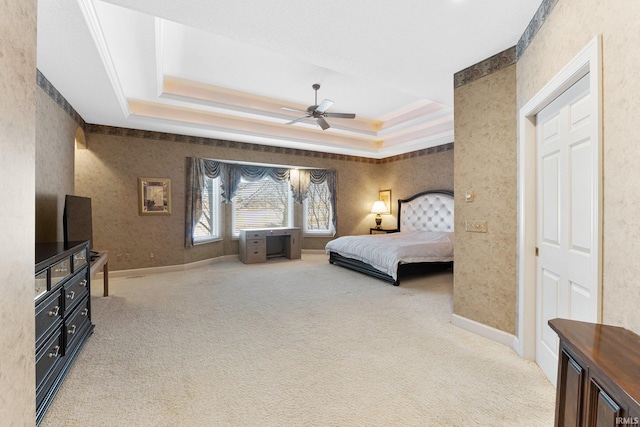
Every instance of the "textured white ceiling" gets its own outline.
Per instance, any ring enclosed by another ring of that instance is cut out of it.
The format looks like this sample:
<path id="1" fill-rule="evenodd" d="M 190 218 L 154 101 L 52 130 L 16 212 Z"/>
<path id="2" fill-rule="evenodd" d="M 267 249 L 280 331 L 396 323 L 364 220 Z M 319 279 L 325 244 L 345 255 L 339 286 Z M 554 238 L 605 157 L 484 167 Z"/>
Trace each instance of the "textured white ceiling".
<path id="1" fill-rule="evenodd" d="M 383 157 L 453 141 L 453 74 L 516 44 L 542 0 L 416 0 L 397 2 L 379 0 L 323 1 L 178 0 L 159 2 L 152 0 L 38 0 L 38 67 L 87 122 L 100 124 L 375 157 Z M 317 101 L 328 98 L 335 103 L 329 111 L 356 113 L 356 120 L 327 119 L 332 127 L 324 132 L 312 122 L 284 125 L 300 115 L 281 110 L 281 106 L 303 110 L 314 102 L 313 83 L 321 83 Z"/>

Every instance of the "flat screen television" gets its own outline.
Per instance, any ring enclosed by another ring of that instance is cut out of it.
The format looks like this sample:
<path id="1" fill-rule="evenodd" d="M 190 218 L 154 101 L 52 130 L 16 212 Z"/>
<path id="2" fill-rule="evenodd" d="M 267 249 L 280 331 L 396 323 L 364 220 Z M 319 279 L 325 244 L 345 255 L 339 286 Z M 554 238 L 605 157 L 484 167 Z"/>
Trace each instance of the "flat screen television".
<path id="1" fill-rule="evenodd" d="M 71 195 L 66 195 L 65 200 L 65 205 L 63 215 L 63 224 L 64 242 L 66 246 L 68 242 L 81 241 L 90 241 L 90 249 L 93 249 L 92 222 L 92 218 L 91 199 L 87 197 L 83 197 Z"/>

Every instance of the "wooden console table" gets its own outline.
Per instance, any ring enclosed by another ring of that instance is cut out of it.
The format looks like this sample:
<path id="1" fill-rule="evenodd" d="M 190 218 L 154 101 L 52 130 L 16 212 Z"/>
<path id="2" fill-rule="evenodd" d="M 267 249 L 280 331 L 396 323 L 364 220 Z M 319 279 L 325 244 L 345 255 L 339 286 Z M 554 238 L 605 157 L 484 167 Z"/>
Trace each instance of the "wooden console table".
<path id="1" fill-rule="evenodd" d="M 560 342 L 555 421 L 555 426 L 617 426 L 640 425 L 640 336 L 624 328 L 562 319 L 551 319 L 548 324 L 559 336 Z"/>
<path id="2" fill-rule="evenodd" d="M 108 286 L 108 251 L 98 251 L 99 257 L 91 261 L 90 266 L 90 273 L 91 281 L 96 276 L 98 272 L 102 269 L 103 273 L 103 295 L 104 297 L 108 296 L 109 291 Z"/>

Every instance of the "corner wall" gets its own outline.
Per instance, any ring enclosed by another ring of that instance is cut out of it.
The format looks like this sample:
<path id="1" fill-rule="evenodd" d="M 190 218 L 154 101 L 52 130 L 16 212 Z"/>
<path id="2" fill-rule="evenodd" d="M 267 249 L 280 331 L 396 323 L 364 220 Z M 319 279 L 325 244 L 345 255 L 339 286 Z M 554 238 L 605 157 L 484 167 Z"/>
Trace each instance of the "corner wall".
<path id="1" fill-rule="evenodd" d="M 454 93 L 455 141 L 455 236 L 454 309 L 455 314 L 512 334 L 516 332 L 516 305 L 517 200 L 517 177 L 516 82 L 515 49 L 512 48 L 457 74 Z M 465 232 L 465 221 L 487 221 L 487 233 Z M 474 201 L 468 204 L 464 198 L 467 192 L 473 193 Z"/>
<path id="2" fill-rule="evenodd" d="M 35 194 L 36 74 L 36 26 L 37 4 L 35 0 L 5 0 L 0 15 L 0 132 L 0 181 L 3 185 L 0 195 L 0 235 L 2 239 L 0 246 L 0 281 L 2 288 L 0 295 L 0 345 L 2 349 L 2 360 L 0 364 L 0 419 L 4 426 L 29 426 L 35 424 L 35 367 L 34 279 Z"/>
<path id="3" fill-rule="evenodd" d="M 43 81 L 44 77 L 39 72 L 38 77 L 40 86 L 36 89 L 36 186 L 36 195 L 35 199 L 36 213 L 36 242 L 48 242 L 63 241 L 62 219 L 66 194 L 74 194 L 75 135 L 78 125 L 44 90 L 50 83 Z"/>

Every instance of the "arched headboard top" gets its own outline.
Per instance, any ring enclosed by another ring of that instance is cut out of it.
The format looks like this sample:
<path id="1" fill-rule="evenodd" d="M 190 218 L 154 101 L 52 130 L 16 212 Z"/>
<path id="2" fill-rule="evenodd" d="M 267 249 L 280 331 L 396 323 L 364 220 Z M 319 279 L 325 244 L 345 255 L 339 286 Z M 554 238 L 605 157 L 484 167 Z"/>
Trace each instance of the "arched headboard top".
<path id="1" fill-rule="evenodd" d="M 431 190 L 419 193 L 405 200 L 398 200 L 398 227 L 399 231 L 429 231 L 450 232 L 454 232 L 454 200 L 452 192 L 441 190 Z"/>

